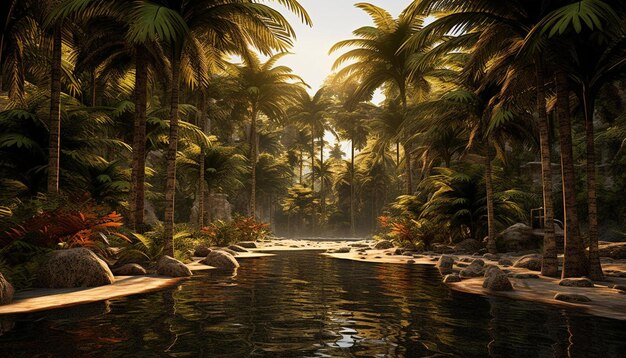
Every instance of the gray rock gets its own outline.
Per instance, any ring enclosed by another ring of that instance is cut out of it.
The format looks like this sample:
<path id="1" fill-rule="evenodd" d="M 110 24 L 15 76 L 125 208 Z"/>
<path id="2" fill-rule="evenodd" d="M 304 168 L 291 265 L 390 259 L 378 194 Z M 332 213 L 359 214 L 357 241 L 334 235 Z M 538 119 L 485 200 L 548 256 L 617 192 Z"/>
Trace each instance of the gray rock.
<path id="1" fill-rule="evenodd" d="M 478 251 L 482 248 L 482 244 L 478 241 L 473 239 L 466 239 L 454 245 L 454 251 L 456 252 L 470 254 Z"/>
<path id="2" fill-rule="evenodd" d="M 239 245 L 231 245 L 227 247 L 229 249 L 236 252 L 249 252 L 249 250 Z"/>
<path id="3" fill-rule="evenodd" d="M 474 259 L 470 265 L 460 271 L 459 275 L 462 279 L 463 278 L 477 277 L 482 275 L 484 266 L 484 261 L 480 259 Z"/>
<path id="4" fill-rule="evenodd" d="M 532 271 L 541 271 L 542 259 L 541 255 L 535 254 L 532 254 L 523 256 L 516 261 L 513 266 L 520 268 L 525 268 Z"/>
<path id="5" fill-rule="evenodd" d="M 164 276 L 175 277 L 185 277 L 192 276 L 191 270 L 183 263 L 176 259 L 166 255 L 162 256 L 157 263 L 157 274 Z"/>
<path id="6" fill-rule="evenodd" d="M 222 251 L 231 254 L 233 256 L 238 256 L 239 254 L 239 252 L 233 250 L 228 248 L 220 248 L 212 251 Z"/>
<path id="7" fill-rule="evenodd" d="M 6 280 L 4 276 L 0 272 L 0 305 L 7 304 L 12 302 L 13 296 L 15 291 L 13 286 Z"/>
<path id="8" fill-rule="evenodd" d="M 489 260 L 497 261 L 499 259 L 499 255 L 488 253 L 487 253 L 483 255 L 483 258 Z"/>
<path id="9" fill-rule="evenodd" d="M 350 247 L 342 247 L 340 248 L 339 248 L 335 250 L 334 249 L 334 253 L 348 253 L 352 250 L 351 249 Z"/>
<path id="10" fill-rule="evenodd" d="M 404 249 L 402 248 L 396 248 L 393 253 L 394 255 L 398 255 L 399 256 L 404 254 Z"/>
<path id="11" fill-rule="evenodd" d="M 438 260 L 437 264 L 435 265 L 439 270 L 442 274 L 444 274 L 451 273 L 453 268 L 454 262 L 455 261 L 453 257 L 446 255 L 442 255 Z"/>
<path id="12" fill-rule="evenodd" d="M 247 249 L 256 248 L 257 248 L 257 246 L 255 242 L 249 241 L 247 242 L 239 242 L 237 245 Z M 276 246 L 278 246 L 277 244 Z"/>
<path id="13" fill-rule="evenodd" d="M 507 252 L 531 249 L 535 249 L 539 247 L 540 242 L 537 238 L 533 236 L 533 232 L 532 228 L 525 224 L 521 223 L 517 223 L 504 230 L 496 237 L 496 241 L 499 243 L 498 247 L 504 248 Z"/>
<path id="14" fill-rule="evenodd" d="M 513 265 L 513 263 L 510 259 L 504 258 L 502 258 L 498 260 L 498 264 L 504 266 L 509 266 Z"/>
<path id="15" fill-rule="evenodd" d="M 508 276 L 512 278 L 523 279 L 536 279 L 540 277 L 536 274 L 526 273 L 510 273 Z"/>
<path id="16" fill-rule="evenodd" d="M 201 244 L 195 247 L 193 256 L 198 257 L 206 257 L 206 255 L 208 255 L 211 250 L 208 246 Z"/>
<path id="17" fill-rule="evenodd" d="M 234 256 L 229 253 L 225 251 L 219 250 L 214 250 L 204 259 L 200 263 L 221 269 L 233 269 L 239 267 L 238 263 Z"/>
<path id="18" fill-rule="evenodd" d="M 380 250 L 393 248 L 394 246 L 392 242 L 388 240 L 382 240 L 380 241 L 379 241 L 375 244 L 374 249 Z"/>
<path id="19" fill-rule="evenodd" d="M 586 296 L 580 294 L 562 293 L 561 294 L 560 292 L 555 294 L 554 299 L 557 300 L 566 302 L 577 303 L 584 303 L 591 302 L 591 299 L 590 299 Z"/>
<path id="20" fill-rule="evenodd" d="M 485 273 L 485 279 L 483 283 L 483 288 L 493 291 L 512 291 L 513 288 L 506 274 L 502 271 L 496 266 L 489 266 Z"/>
<path id="21" fill-rule="evenodd" d="M 447 245 L 439 243 L 436 243 L 431 245 L 431 250 L 436 253 L 439 254 L 450 254 L 454 253 L 455 250 L 451 247 Z"/>
<path id="22" fill-rule="evenodd" d="M 586 278 L 566 278 L 559 281 L 559 285 L 561 286 L 574 287 L 594 287 L 593 283 L 590 279 Z"/>
<path id="23" fill-rule="evenodd" d="M 145 275 L 146 271 L 141 265 L 133 263 L 130 263 L 116 268 L 112 270 L 112 273 L 117 276 L 124 276 Z"/>
<path id="24" fill-rule="evenodd" d="M 74 249 L 58 250 L 51 252 L 45 261 L 39 268 L 38 277 L 39 284 L 43 287 L 48 288 L 63 288 L 86 287 L 93 287 L 111 284 L 114 282 L 114 277 L 107 264 L 91 251 L 85 248 L 72 248 Z"/>
<path id="25" fill-rule="evenodd" d="M 443 282 L 446 283 L 451 283 L 460 282 L 461 280 L 461 279 L 458 274 L 449 274 L 445 276 L 444 275 Z"/>

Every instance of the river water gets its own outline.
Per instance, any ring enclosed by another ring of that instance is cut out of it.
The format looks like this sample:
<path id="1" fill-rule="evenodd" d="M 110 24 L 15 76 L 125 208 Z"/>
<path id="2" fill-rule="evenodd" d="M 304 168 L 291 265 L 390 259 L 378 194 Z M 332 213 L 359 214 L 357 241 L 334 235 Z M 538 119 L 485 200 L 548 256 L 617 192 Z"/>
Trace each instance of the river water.
<path id="1" fill-rule="evenodd" d="M 0 337 L 0 357 L 248 357 L 426 357 L 626 357 L 626 322 L 590 316 L 578 311 L 500 298 L 489 298 L 453 292 L 440 282 L 442 278 L 434 268 L 416 265 L 385 265 L 333 259 L 312 251 L 279 252 L 273 257 L 246 260 L 236 272 L 204 271 L 177 286 L 162 291 L 69 308 L 3 318 L 2 326 L 10 329 Z"/>

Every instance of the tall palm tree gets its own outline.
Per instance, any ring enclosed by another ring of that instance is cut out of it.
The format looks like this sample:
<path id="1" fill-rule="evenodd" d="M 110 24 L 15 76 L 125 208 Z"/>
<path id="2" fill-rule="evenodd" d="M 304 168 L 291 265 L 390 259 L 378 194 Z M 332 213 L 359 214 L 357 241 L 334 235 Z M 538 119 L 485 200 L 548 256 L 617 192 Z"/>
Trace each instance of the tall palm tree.
<path id="1" fill-rule="evenodd" d="M 249 215 L 256 216 L 256 165 L 258 154 L 258 140 L 257 125 L 261 114 L 274 121 L 287 117 L 286 109 L 293 105 L 304 90 L 304 83 L 300 77 L 294 74 L 289 67 L 275 64 L 288 53 L 283 52 L 272 56 L 265 62 L 261 62 L 258 56 L 251 54 L 243 59 L 244 65 L 232 67 L 236 83 L 236 97 L 246 105 L 250 123 L 249 137 L 251 172 L 251 189 L 249 203 Z"/>

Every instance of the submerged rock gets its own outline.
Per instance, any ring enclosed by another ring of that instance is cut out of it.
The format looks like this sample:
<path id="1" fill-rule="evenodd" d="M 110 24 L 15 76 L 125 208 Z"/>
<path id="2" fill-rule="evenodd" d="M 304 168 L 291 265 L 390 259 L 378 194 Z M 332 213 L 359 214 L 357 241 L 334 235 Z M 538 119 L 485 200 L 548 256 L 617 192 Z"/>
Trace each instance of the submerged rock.
<path id="1" fill-rule="evenodd" d="M 439 270 L 442 274 L 444 274 L 451 273 L 453 268 L 454 262 L 455 261 L 453 257 L 446 255 L 442 255 L 438 260 L 437 264 L 435 265 Z"/>
<path id="2" fill-rule="evenodd" d="M 446 283 L 451 283 L 460 282 L 461 280 L 461 279 L 458 274 L 449 274 L 445 276 L 444 275 L 443 282 Z"/>
<path id="3" fill-rule="evenodd" d="M 537 254 L 532 254 L 523 256 L 516 261 L 513 266 L 520 268 L 525 268 L 532 271 L 541 271 L 542 260 L 542 256 Z"/>
<path id="4" fill-rule="evenodd" d="M 557 300 L 566 302 L 577 303 L 585 303 L 593 301 L 586 296 L 579 294 L 562 293 L 560 292 L 555 294 L 554 299 Z"/>
<path id="5" fill-rule="evenodd" d="M 193 256 L 198 257 L 206 257 L 206 255 L 208 255 L 211 250 L 208 246 L 201 244 L 195 247 Z"/>
<path id="6" fill-rule="evenodd" d="M 375 244 L 374 249 L 380 250 L 393 248 L 394 246 L 392 242 L 388 240 L 382 240 L 380 241 L 379 241 Z"/>
<path id="7" fill-rule="evenodd" d="M 7 304 L 11 302 L 12 302 L 13 297 L 15 290 L 14 292 L 14 287 L 6 280 L 4 276 L 0 272 L 0 305 Z"/>
<path id="8" fill-rule="evenodd" d="M 590 279 L 586 278 L 566 278 L 559 281 L 559 285 L 561 286 L 574 287 L 594 287 L 593 283 Z"/>
<path id="9" fill-rule="evenodd" d="M 91 251 L 85 248 L 72 248 L 74 249 L 58 250 L 50 253 L 47 259 L 39 268 L 38 277 L 39 284 L 43 287 L 48 288 L 63 288 L 86 287 L 93 287 L 111 284 L 114 282 L 114 277 L 107 264 Z"/>
<path id="10" fill-rule="evenodd" d="M 243 242 L 239 242 L 237 245 L 247 249 L 256 248 L 257 248 L 257 246 L 255 242 L 249 241 L 245 241 Z M 275 246 L 279 246 L 278 244 Z"/>
<path id="11" fill-rule="evenodd" d="M 505 273 L 496 266 L 489 266 L 485 272 L 485 279 L 483 283 L 483 288 L 494 291 L 512 291 L 513 289 L 510 281 Z"/>
<path id="12" fill-rule="evenodd" d="M 249 252 L 249 250 L 239 245 L 231 245 L 227 247 L 229 249 L 236 252 Z"/>
<path id="13" fill-rule="evenodd" d="M 119 267 L 112 270 L 112 273 L 117 276 L 126 276 L 141 275 L 145 275 L 146 271 L 141 265 L 133 263 L 129 263 Z"/>
<path id="14" fill-rule="evenodd" d="M 157 266 L 157 273 L 160 275 L 174 277 L 185 277 L 192 276 L 191 270 L 183 263 L 176 259 L 166 255 L 159 259 Z"/>
<path id="15" fill-rule="evenodd" d="M 239 267 L 238 263 L 234 256 L 227 252 L 219 250 L 214 250 L 204 259 L 200 263 L 210 266 L 222 269 L 233 269 Z"/>

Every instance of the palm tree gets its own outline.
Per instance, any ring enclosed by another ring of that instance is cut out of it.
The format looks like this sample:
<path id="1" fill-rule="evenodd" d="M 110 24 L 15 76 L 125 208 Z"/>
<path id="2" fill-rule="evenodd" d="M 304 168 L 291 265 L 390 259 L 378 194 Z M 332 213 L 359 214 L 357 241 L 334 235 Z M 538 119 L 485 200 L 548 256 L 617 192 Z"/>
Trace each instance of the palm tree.
<path id="1" fill-rule="evenodd" d="M 300 77 L 292 73 L 291 68 L 275 64 L 288 53 L 283 52 L 272 56 L 263 64 L 256 55 L 251 54 L 244 59 L 244 65 L 233 67 L 236 84 L 236 97 L 245 104 L 248 112 L 250 123 L 249 143 L 250 147 L 251 177 L 251 189 L 249 203 L 249 215 L 256 216 L 256 165 L 258 153 L 258 141 L 257 124 L 261 114 L 272 120 L 279 120 L 286 117 L 286 109 L 295 103 L 303 90 L 304 83 Z"/>

